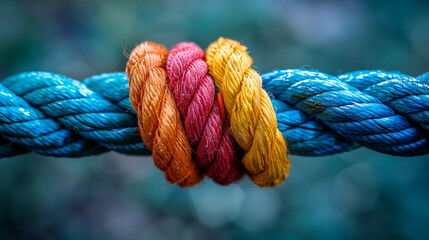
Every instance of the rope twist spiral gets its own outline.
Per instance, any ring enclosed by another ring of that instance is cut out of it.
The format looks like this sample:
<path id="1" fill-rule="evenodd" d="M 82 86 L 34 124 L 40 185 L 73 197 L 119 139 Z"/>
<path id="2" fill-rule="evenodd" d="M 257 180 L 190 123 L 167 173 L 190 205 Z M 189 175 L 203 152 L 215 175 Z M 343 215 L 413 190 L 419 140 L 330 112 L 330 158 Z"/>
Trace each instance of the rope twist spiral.
<path id="1" fill-rule="evenodd" d="M 43 72 L 30 72 L 15 75 L 4 79 L 0 85 L 0 132 L 2 137 L 30 151 L 45 155 L 77 157 L 101 153 L 110 150 L 130 154 L 142 152 L 145 148 L 136 131 L 136 116 L 123 110 L 119 107 L 103 98 L 98 94 L 76 80 L 72 80 L 60 75 Z M 6 153 L 12 154 L 16 152 L 4 149 Z"/>
<path id="2" fill-rule="evenodd" d="M 243 164 L 248 171 L 253 182 L 260 186 L 274 186 L 280 184 L 286 179 L 290 166 L 290 162 L 287 156 L 287 151 L 285 141 L 281 133 L 277 128 L 276 116 L 270 100 L 267 93 L 262 88 L 262 82 L 259 74 L 251 68 L 253 61 L 246 51 L 246 47 L 235 41 L 221 38 L 212 44 L 207 48 L 207 63 L 209 67 L 209 72 L 213 77 L 217 86 L 222 93 L 224 99 L 225 107 L 230 115 L 231 127 L 231 131 L 237 142 L 246 153 L 242 160 Z"/>
<path id="3" fill-rule="evenodd" d="M 337 78 L 317 71 L 296 69 L 274 71 L 263 75 L 264 88 L 273 94 L 273 98 L 281 101 L 292 107 L 298 109 L 304 113 L 302 120 L 298 125 L 311 125 L 316 126 L 321 123 L 308 121 L 315 120 L 320 121 L 337 134 L 352 141 L 348 143 L 342 141 L 341 145 L 334 144 L 328 147 L 328 152 L 332 151 L 333 147 L 340 150 L 355 147 L 352 142 L 380 152 L 396 155 L 408 156 L 426 154 L 429 150 L 427 128 L 429 109 L 429 85 L 422 81 L 402 74 L 377 71 L 362 71 L 341 75 Z M 320 132 L 315 135 L 329 132 L 332 137 L 336 136 L 327 129 L 318 128 Z M 279 107 L 278 114 L 282 114 L 283 107 Z"/>
<path id="4" fill-rule="evenodd" d="M 166 48 L 161 45 L 149 42 L 144 42 L 136 47 L 132 52 L 126 67 L 126 71 L 129 77 L 130 99 L 132 105 L 138 116 L 139 127 L 142 138 L 148 148 L 152 153 L 154 162 L 157 167 L 165 172 L 166 179 L 173 183 L 178 183 L 182 186 L 190 186 L 202 181 L 202 176 L 191 156 L 192 150 L 186 137 L 178 111 L 168 86 L 167 74 L 164 66 L 169 52 Z"/>
<path id="5" fill-rule="evenodd" d="M 229 122 L 225 118 L 222 101 L 220 104 L 215 100 L 215 88 L 213 80 L 207 73 L 208 67 L 204 59 L 205 54 L 203 50 L 193 43 L 180 43 L 172 48 L 168 57 L 167 64 L 167 70 L 172 92 L 175 99 L 176 104 L 183 119 L 188 139 L 195 150 L 195 160 L 198 165 L 207 169 L 206 174 L 216 182 L 225 185 L 237 181 L 242 175 L 243 171 L 240 162 L 240 153 L 234 145 L 234 141 L 230 133 Z"/>

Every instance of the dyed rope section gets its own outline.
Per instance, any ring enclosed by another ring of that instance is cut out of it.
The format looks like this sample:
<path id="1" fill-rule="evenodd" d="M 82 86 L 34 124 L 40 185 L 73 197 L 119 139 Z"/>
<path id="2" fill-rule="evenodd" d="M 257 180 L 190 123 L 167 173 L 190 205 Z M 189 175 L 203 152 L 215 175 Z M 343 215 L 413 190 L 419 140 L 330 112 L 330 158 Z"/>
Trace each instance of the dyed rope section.
<path id="1" fill-rule="evenodd" d="M 77 157 L 100 153 L 109 150 L 130 154 L 140 153 L 145 148 L 135 131 L 136 115 L 127 113 L 89 89 L 81 83 L 56 74 L 41 72 L 31 72 L 16 75 L 6 78 L 0 85 L 0 130 L 2 137 L 29 150 L 45 155 Z"/>
<path id="2" fill-rule="evenodd" d="M 188 139 L 194 148 L 194 159 L 200 167 L 207 169 L 206 174 L 216 182 L 220 184 L 225 185 L 235 182 L 243 176 L 243 169 L 240 163 L 241 151 L 235 146 L 234 141 L 230 133 L 229 121 L 225 117 L 223 107 L 223 103 L 219 106 L 215 96 L 215 88 L 213 80 L 207 73 L 208 67 L 204 59 L 205 55 L 203 50 L 193 43 L 180 43 L 171 49 L 167 62 L 167 71 L 170 82 L 171 89 L 177 106 L 182 117 Z"/>
<path id="3" fill-rule="evenodd" d="M 296 69 L 289 70 L 278 70 L 263 75 L 264 88 L 273 94 L 273 98 L 281 101 L 304 113 L 304 120 L 299 125 L 311 123 L 320 125 L 316 118 L 339 135 L 361 145 L 377 151 L 394 155 L 408 156 L 425 154 L 429 151 L 427 127 L 429 104 L 429 85 L 423 81 L 401 74 L 376 71 L 370 71 L 356 72 L 335 77 L 317 71 Z M 340 149 L 354 146 L 345 146 L 333 142 L 330 148 L 334 147 Z M 322 136 L 315 132 L 315 138 Z M 331 134 L 332 137 L 339 138 L 335 134 Z M 279 121 L 283 121 L 284 118 L 279 117 Z"/>
<path id="4" fill-rule="evenodd" d="M 275 110 L 279 129 L 282 133 L 287 142 L 289 153 L 297 155 L 310 156 L 324 156 L 349 151 L 359 147 L 360 145 L 347 138 L 340 135 L 338 133 L 331 129 L 313 115 L 308 114 L 296 108 L 292 105 L 271 96 L 273 105 Z"/>
<path id="5" fill-rule="evenodd" d="M 357 71 L 354 72 L 338 76 L 340 80 L 358 89 L 363 92 L 376 98 L 386 105 L 393 109 L 397 113 L 405 117 L 422 128 L 429 133 L 429 85 L 421 80 L 398 73 L 387 73 L 379 71 Z"/>
<path id="6" fill-rule="evenodd" d="M 144 42 L 133 49 L 128 62 L 126 70 L 129 77 L 130 99 L 132 105 L 138 116 L 139 127 L 141 135 L 148 149 L 152 151 L 153 159 L 156 166 L 160 169 L 165 172 L 166 179 L 172 183 L 177 183 L 183 186 L 191 186 L 201 181 L 203 177 L 192 158 L 192 150 L 186 137 L 179 113 L 172 96 L 169 87 L 165 66 L 169 51 L 161 45 L 149 42 Z"/>
<path id="7" fill-rule="evenodd" d="M 207 63 L 209 67 L 209 72 L 213 77 L 217 86 L 222 93 L 226 109 L 230 115 L 231 131 L 234 137 L 238 143 L 245 152 L 242 162 L 249 174 L 253 182 L 262 187 L 269 186 L 274 186 L 282 183 L 286 179 L 290 166 L 290 161 L 287 155 L 287 151 L 285 141 L 281 133 L 277 128 L 276 116 L 272 105 L 267 93 L 262 88 L 262 82 L 259 74 L 251 68 L 253 61 L 246 51 L 246 47 L 233 40 L 221 38 L 210 45 L 207 50 Z"/>

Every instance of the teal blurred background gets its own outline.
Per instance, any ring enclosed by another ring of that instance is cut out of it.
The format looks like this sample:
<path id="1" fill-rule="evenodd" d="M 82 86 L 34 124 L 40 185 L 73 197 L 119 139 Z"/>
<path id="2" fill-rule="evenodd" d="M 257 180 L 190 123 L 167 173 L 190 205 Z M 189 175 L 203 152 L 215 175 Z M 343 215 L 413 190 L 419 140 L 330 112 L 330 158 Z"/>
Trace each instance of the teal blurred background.
<path id="1" fill-rule="evenodd" d="M 149 157 L 133 157 L 112 153 L 77 159 L 52 158 L 31 154 L 0 160 L 0 239 L 271 239 L 429 239 L 429 157 L 394 157 L 363 149 L 348 153 L 316 158 L 292 156 L 293 164 L 290 176 L 282 186 L 272 189 L 258 189 L 247 179 L 228 187 L 219 187 L 208 180 L 193 188 L 181 189 L 168 183 Z M 280 68 L 310 67 L 332 74 L 364 69 L 397 70 L 410 75 L 419 75 L 429 70 L 429 3 L 425 1 L 362 1 L 352 0 L 336 1 L 308 0 L 222 1 L 172 0 L 144 1 L 83 0 L 73 1 L 23 1 L 1 0 L 0 5 L 0 77 L 24 71 L 37 70 L 50 71 L 79 79 L 103 72 L 123 71 L 127 60 L 126 56 L 137 43 L 147 40 L 158 42 L 170 47 L 181 41 L 193 41 L 205 48 L 220 36 L 236 39 L 248 46 L 255 63 L 255 69 L 261 73 Z"/>

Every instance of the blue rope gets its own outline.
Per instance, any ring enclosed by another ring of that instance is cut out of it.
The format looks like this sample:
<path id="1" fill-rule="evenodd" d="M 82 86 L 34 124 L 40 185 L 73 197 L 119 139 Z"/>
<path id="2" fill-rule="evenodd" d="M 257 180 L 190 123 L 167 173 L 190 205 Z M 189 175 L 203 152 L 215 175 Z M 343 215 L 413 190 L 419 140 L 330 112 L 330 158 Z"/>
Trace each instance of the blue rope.
<path id="1" fill-rule="evenodd" d="M 0 132 L 2 137 L 29 150 L 43 155 L 77 157 L 90 155 L 112 150 L 127 154 L 150 154 L 142 142 L 136 126 L 137 120 L 135 115 L 113 102 L 119 93 L 109 98 L 102 97 L 105 92 L 111 92 L 108 85 L 104 89 L 100 83 L 97 89 L 91 89 L 91 84 L 82 83 L 57 74 L 42 72 L 29 72 L 12 76 L 3 80 L 0 85 Z M 93 77 L 107 81 L 113 79 L 117 86 L 116 91 L 128 95 L 126 75 L 117 73 L 112 79 L 107 74 Z M 10 143 L 2 144 L 0 156 L 8 156 L 21 153 L 20 149 Z M 121 76 L 123 81 L 119 81 Z"/>
<path id="2" fill-rule="evenodd" d="M 428 135 L 429 127 L 429 87 L 426 74 L 417 79 L 399 73 L 376 71 L 358 71 L 334 77 L 317 71 L 296 69 L 273 71 L 262 76 L 264 89 L 272 94 L 274 104 L 277 108 L 277 117 L 281 130 L 289 145 L 289 149 L 303 155 L 325 155 L 349 150 L 355 148 L 359 145 L 387 154 L 407 156 L 425 154 L 429 152 Z"/>
<path id="3" fill-rule="evenodd" d="M 313 156 L 327 155 L 351 150 L 360 146 L 364 146 L 377 151 L 394 155 L 420 155 L 428 152 L 429 110 L 429 74 L 425 74 L 416 79 L 399 73 L 376 71 L 364 71 L 350 73 L 335 77 L 315 71 L 314 70 L 279 70 L 262 75 L 264 88 L 271 93 L 272 101 L 277 113 L 278 125 L 288 143 L 289 151 L 294 154 Z M 101 153 L 110 150 L 128 154 L 146 155 L 150 153 L 142 142 L 138 132 L 136 116 L 128 97 L 128 79 L 125 73 L 112 73 L 97 75 L 80 82 L 60 75 L 44 72 L 29 72 L 15 75 L 4 79 L 0 85 L 0 157 L 8 157 L 32 151 L 43 155 L 77 157 Z"/>

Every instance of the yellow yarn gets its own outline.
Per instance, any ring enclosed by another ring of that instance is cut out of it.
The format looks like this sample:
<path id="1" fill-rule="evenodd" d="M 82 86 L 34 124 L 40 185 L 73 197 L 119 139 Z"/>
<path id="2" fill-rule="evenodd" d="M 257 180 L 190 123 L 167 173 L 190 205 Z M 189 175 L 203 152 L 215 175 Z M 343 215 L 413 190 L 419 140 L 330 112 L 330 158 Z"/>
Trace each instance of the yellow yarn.
<path id="1" fill-rule="evenodd" d="M 275 113 L 267 93 L 262 88 L 262 81 L 260 76 L 256 71 L 251 68 L 254 60 L 246 53 L 247 48 L 236 41 L 228 39 L 220 38 L 207 48 L 206 60 L 209 67 L 209 72 L 213 77 L 217 86 L 222 93 L 224 100 L 225 107 L 230 115 L 231 131 L 234 137 L 238 143 L 246 153 L 242 160 L 243 164 L 248 171 L 251 178 L 254 183 L 261 187 L 268 187 L 280 184 L 286 179 L 290 168 L 290 161 L 287 155 L 287 150 L 285 141 L 281 133 L 277 128 L 277 122 Z"/>

